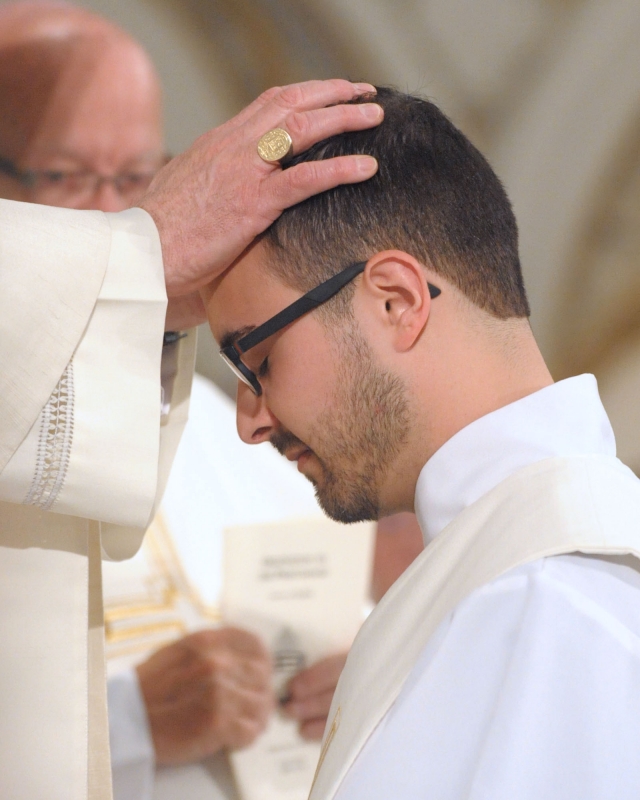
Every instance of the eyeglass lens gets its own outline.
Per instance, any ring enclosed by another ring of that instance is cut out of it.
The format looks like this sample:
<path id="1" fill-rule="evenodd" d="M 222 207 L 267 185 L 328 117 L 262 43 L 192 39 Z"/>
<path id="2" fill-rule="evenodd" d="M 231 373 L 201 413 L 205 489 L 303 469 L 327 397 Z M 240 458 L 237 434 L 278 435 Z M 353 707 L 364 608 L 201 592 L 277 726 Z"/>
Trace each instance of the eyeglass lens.
<path id="1" fill-rule="evenodd" d="M 39 198 L 50 201 L 50 205 L 55 205 L 57 200 L 67 197 L 81 198 L 94 195 L 104 183 L 111 183 L 119 194 L 126 199 L 136 199 L 147 189 L 157 172 L 155 170 L 142 173 L 132 173 L 108 177 L 89 172 L 71 172 L 67 173 L 53 171 L 39 173 L 34 180 L 32 190 Z"/>

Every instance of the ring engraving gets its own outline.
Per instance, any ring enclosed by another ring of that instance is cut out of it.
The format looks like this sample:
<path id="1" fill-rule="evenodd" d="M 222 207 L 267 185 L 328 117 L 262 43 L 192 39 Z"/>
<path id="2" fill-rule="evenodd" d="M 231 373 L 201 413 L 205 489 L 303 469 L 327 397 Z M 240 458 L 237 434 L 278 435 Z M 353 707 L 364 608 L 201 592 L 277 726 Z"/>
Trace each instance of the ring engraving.
<path id="1" fill-rule="evenodd" d="M 288 159 L 292 154 L 293 148 L 293 143 L 291 138 L 287 131 L 281 128 L 276 128 L 265 133 L 260 139 L 257 146 L 259 156 L 264 161 L 268 163 L 282 163 Z"/>

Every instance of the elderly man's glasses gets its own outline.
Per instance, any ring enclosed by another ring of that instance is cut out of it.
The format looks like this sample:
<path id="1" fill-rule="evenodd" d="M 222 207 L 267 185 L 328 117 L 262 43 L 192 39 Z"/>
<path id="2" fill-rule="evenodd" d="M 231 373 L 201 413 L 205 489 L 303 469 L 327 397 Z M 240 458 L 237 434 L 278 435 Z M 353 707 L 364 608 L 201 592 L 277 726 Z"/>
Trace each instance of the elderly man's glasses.
<path id="1" fill-rule="evenodd" d="M 48 200 L 50 205 L 55 205 L 57 200 L 71 197 L 80 198 L 93 196 L 105 182 L 112 184 L 117 192 L 126 200 L 137 200 L 148 187 L 160 168 L 168 161 L 168 157 L 163 158 L 160 163 L 147 170 L 136 170 L 112 176 L 105 176 L 89 170 L 66 171 L 62 170 L 22 170 L 12 161 L 0 155 L 0 172 L 14 179 L 29 191 L 38 192 L 40 200 Z"/>
<path id="2" fill-rule="evenodd" d="M 220 356 L 240 380 L 250 387 L 256 396 L 262 395 L 262 388 L 256 374 L 244 364 L 241 357 L 245 353 L 305 314 L 326 302 L 335 295 L 365 269 L 367 262 L 356 262 L 319 285 L 271 318 L 238 340 L 220 349 Z M 429 294 L 433 299 L 442 293 L 440 289 L 428 283 Z"/>

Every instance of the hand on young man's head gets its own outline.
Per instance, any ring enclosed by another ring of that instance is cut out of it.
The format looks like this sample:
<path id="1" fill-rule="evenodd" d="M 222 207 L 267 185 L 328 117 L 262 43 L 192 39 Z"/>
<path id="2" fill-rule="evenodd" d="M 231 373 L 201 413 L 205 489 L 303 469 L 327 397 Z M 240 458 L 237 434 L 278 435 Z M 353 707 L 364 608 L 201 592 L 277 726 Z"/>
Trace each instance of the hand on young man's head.
<path id="1" fill-rule="evenodd" d="M 345 101 L 374 90 L 369 84 L 354 84 L 344 80 L 313 81 L 269 90 L 231 120 L 200 137 L 188 151 L 172 160 L 157 176 L 139 205 L 152 215 L 160 234 L 170 306 L 167 324 L 170 329 L 205 321 L 204 309 L 196 291 L 220 274 L 287 208 L 337 185 L 365 180 L 376 172 L 377 164 L 372 157 L 355 155 L 301 164 L 286 170 L 261 160 L 257 150 L 258 140 L 269 130 L 280 127 L 288 131 L 293 141 L 294 153 L 302 152 L 321 140 L 347 130 L 359 130 L 374 126 L 382 120 L 382 109 L 376 104 L 345 105 Z"/>
<path id="2" fill-rule="evenodd" d="M 137 668 L 140 687 L 144 700 L 158 764 L 180 764 L 199 760 L 224 748 L 240 748 L 251 744 L 264 729 L 274 705 L 271 677 L 271 660 L 263 644 L 253 634 L 234 628 L 224 628 L 216 630 L 201 630 L 159 650 Z"/>

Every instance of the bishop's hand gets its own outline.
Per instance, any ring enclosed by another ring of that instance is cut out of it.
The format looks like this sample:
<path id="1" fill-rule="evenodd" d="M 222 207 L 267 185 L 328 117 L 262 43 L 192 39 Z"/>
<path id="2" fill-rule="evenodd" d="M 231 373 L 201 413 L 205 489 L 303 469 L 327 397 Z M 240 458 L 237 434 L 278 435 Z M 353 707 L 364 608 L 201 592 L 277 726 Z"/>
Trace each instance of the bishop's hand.
<path id="1" fill-rule="evenodd" d="M 366 180 L 377 171 L 377 162 L 369 156 L 346 156 L 322 161 L 303 163 L 283 171 L 278 164 L 267 163 L 258 156 L 257 145 L 264 133 L 282 127 L 292 136 L 294 153 L 303 152 L 318 141 L 345 131 L 366 129 L 381 123 L 383 113 L 377 104 L 344 105 L 345 101 L 374 90 L 369 84 L 354 84 L 342 79 L 308 82 L 267 91 L 231 120 L 203 135 L 183 154 L 175 158 L 158 173 L 139 205 L 153 217 L 160 235 L 169 303 L 166 329 L 181 329 L 205 321 L 204 308 L 197 291 L 224 271 L 285 209 L 315 194 L 342 184 Z"/>
<path id="2" fill-rule="evenodd" d="M 271 661 L 262 643 L 249 632 L 233 628 L 199 631 L 159 650 L 136 668 L 146 708 L 158 764 L 180 764 L 199 760 L 223 748 L 237 748 L 249 745 L 264 729 L 274 705 L 271 683 Z"/>

